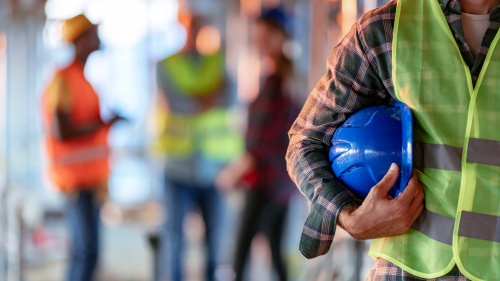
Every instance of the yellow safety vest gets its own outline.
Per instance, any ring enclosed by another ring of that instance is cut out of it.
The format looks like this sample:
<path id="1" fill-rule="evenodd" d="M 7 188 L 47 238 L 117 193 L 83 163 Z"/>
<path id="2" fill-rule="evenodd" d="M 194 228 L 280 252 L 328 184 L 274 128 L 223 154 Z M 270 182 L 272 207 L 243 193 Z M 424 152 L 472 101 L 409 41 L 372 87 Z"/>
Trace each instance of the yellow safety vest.
<path id="1" fill-rule="evenodd" d="M 157 149 L 171 159 L 187 159 L 198 153 L 209 159 L 220 162 L 227 162 L 240 155 L 244 149 L 243 137 L 233 125 L 231 121 L 235 120 L 234 112 L 226 108 L 212 108 L 200 114 L 184 114 L 164 111 L 159 107 L 157 117 L 160 135 L 157 145 Z M 188 55 L 180 53 L 168 58 L 160 63 L 169 79 L 175 91 L 181 95 L 197 98 L 206 94 L 210 94 L 219 89 L 224 80 L 224 62 L 222 54 L 218 53 L 208 57 L 200 56 L 196 62 Z"/>
<path id="2" fill-rule="evenodd" d="M 393 44 L 393 79 L 396 97 L 411 108 L 414 115 L 414 162 L 419 180 L 425 192 L 425 210 L 406 234 L 387 238 L 377 239 L 372 242 L 370 255 L 387 259 L 412 274 L 424 278 L 435 278 L 447 274 L 456 264 L 464 275 L 473 280 L 500 280 L 500 132 L 497 128 L 500 124 L 500 50 L 497 46 L 498 33 L 491 45 L 475 87 L 473 85 L 469 68 L 463 60 L 459 49 L 437 0 L 398 0 L 395 22 Z"/>
<path id="3" fill-rule="evenodd" d="M 211 94 L 219 88 L 224 81 L 225 77 L 225 64 L 223 54 L 219 52 L 213 55 L 207 56 L 199 55 L 196 59 L 191 56 L 183 53 L 175 54 L 160 62 L 160 65 L 166 74 L 170 77 L 169 81 L 178 93 L 188 96 L 202 96 L 207 94 Z"/>

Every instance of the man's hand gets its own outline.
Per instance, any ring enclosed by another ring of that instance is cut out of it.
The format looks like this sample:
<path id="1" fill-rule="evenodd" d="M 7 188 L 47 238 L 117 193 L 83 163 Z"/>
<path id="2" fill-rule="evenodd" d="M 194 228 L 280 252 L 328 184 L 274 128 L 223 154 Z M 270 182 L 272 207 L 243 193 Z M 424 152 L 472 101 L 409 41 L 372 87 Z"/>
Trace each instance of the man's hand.
<path id="1" fill-rule="evenodd" d="M 399 173 L 399 169 L 396 164 L 392 164 L 391 168 L 382 180 L 372 188 L 370 192 L 360 207 L 356 209 L 352 208 L 346 208 L 341 211 L 338 221 L 339 225 L 352 235 L 355 239 L 360 240 L 380 238 L 402 234 L 407 232 L 413 223 L 424 209 L 424 193 L 419 183 L 415 171 L 403 192 L 397 198 L 393 198 L 387 194 L 390 189 L 397 180 Z"/>

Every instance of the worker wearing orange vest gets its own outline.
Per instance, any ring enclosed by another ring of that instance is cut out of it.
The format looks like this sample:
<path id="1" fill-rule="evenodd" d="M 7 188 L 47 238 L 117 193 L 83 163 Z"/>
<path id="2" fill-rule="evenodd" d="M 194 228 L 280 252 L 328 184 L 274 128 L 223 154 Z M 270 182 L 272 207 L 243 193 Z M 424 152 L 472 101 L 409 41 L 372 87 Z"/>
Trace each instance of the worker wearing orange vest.
<path id="1" fill-rule="evenodd" d="M 98 246 L 99 204 L 104 198 L 107 192 L 107 183 L 109 171 L 108 164 L 108 150 L 107 137 L 110 124 L 123 118 L 116 116 L 106 125 L 102 120 L 100 114 L 99 100 L 96 93 L 84 75 L 84 67 L 88 57 L 92 52 L 99 49 L 100 41 L 97 34 L 97 26 L 92 24 L 85 16 L 80 15 L 65 21 L 63 27 L 63 40 L 75 46 L 75 59 L 70 65 L 56 73 L 43 96 L 42 101 L 42 110 L 44 126 L 46 133 L 46 147 L 49 163 L 49 176 L 56 188 L 68 195 L 68 205 L 67 214 L 71 230 L 72 251 L 70 257 L 70 263 L 67 280 L 72 281 L 92 280 L 98 257 Z"/>

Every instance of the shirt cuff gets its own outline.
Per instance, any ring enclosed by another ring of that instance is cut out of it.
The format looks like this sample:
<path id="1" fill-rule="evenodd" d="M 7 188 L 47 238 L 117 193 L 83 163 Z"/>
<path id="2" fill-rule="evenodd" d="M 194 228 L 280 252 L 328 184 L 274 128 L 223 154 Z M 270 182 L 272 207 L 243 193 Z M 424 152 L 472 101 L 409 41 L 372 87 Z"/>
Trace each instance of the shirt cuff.
<path id="1" fill-rule="evenodd" d="M 361 201 L 358 197 L 348 190 L 345 190 L 340 193 L 334 193 L 333 188 L 324 188 L 318 195 L 317 199 L 311 207 L 311 211 L 305 223 L 300 242 L 300 251 L 306 258 L 310 259 L 327 254 L 334 239 L 338 216 L 343 207 L 355 204 L 360 205 Z"/>

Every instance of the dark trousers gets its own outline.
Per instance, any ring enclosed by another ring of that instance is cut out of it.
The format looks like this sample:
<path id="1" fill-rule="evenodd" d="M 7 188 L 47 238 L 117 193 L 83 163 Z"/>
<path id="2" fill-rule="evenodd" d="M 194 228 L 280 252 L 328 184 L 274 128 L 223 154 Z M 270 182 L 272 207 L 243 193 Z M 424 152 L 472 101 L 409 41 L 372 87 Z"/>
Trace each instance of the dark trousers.
<path id="1" fill-rule="evenodd" d="M 268 238 L 271 250 L 273 264 L 278 274 L 279 280 L 283 281 L 287 280 L 286 272 L 286 268 L 281 255 L 281 241 L 285 219 L 288 207 L 284 206 L 278 205 L 258 191 L 251 190 L 246 193 L 246 203 L 243 211 L 241 225 L 238 233 L 234 267 L 236 274 L 236 281 L 243 281 L 243 276 L 244 266 L 249 255 L 251 243 L 254 236 L 260 231 L 264 231 Z"/>
<path id="2" fill-rule="evenodd" d="M 71 248 L 69 259 L 69 268 L 67 278 L 68 281 L 88 281 L 93 280 L 95 270 L 98 258 L 99 239 L 98 235 L 99 229 L 99 206 L 95 203 L 94 198 L 93 191 L 89 190 L 82 190 L 77 193 L 76 197 L 68 200 L 67 205 L 67 218 L 70 230 Z"/>
<path id="3" fill-rule="evenodd" d="M 200 208 L 205 225 L 205 240 L 207 248 L 206 281 L 213 281 L 217 260 L 218 253 L 219 221 L 221 221 L 223 204 L 220 196 L 214 187 L 208 188 L 199 188 L 177 183 L 166 181 L 165 205 L 167 210 L 167 220 L 160 239 L 160 280 L 166 280 L 179 281 L 183 280 L 182 273 L 182 262 L 183 241 L 183 223 L 185 215 L 197 205 Z"/>

